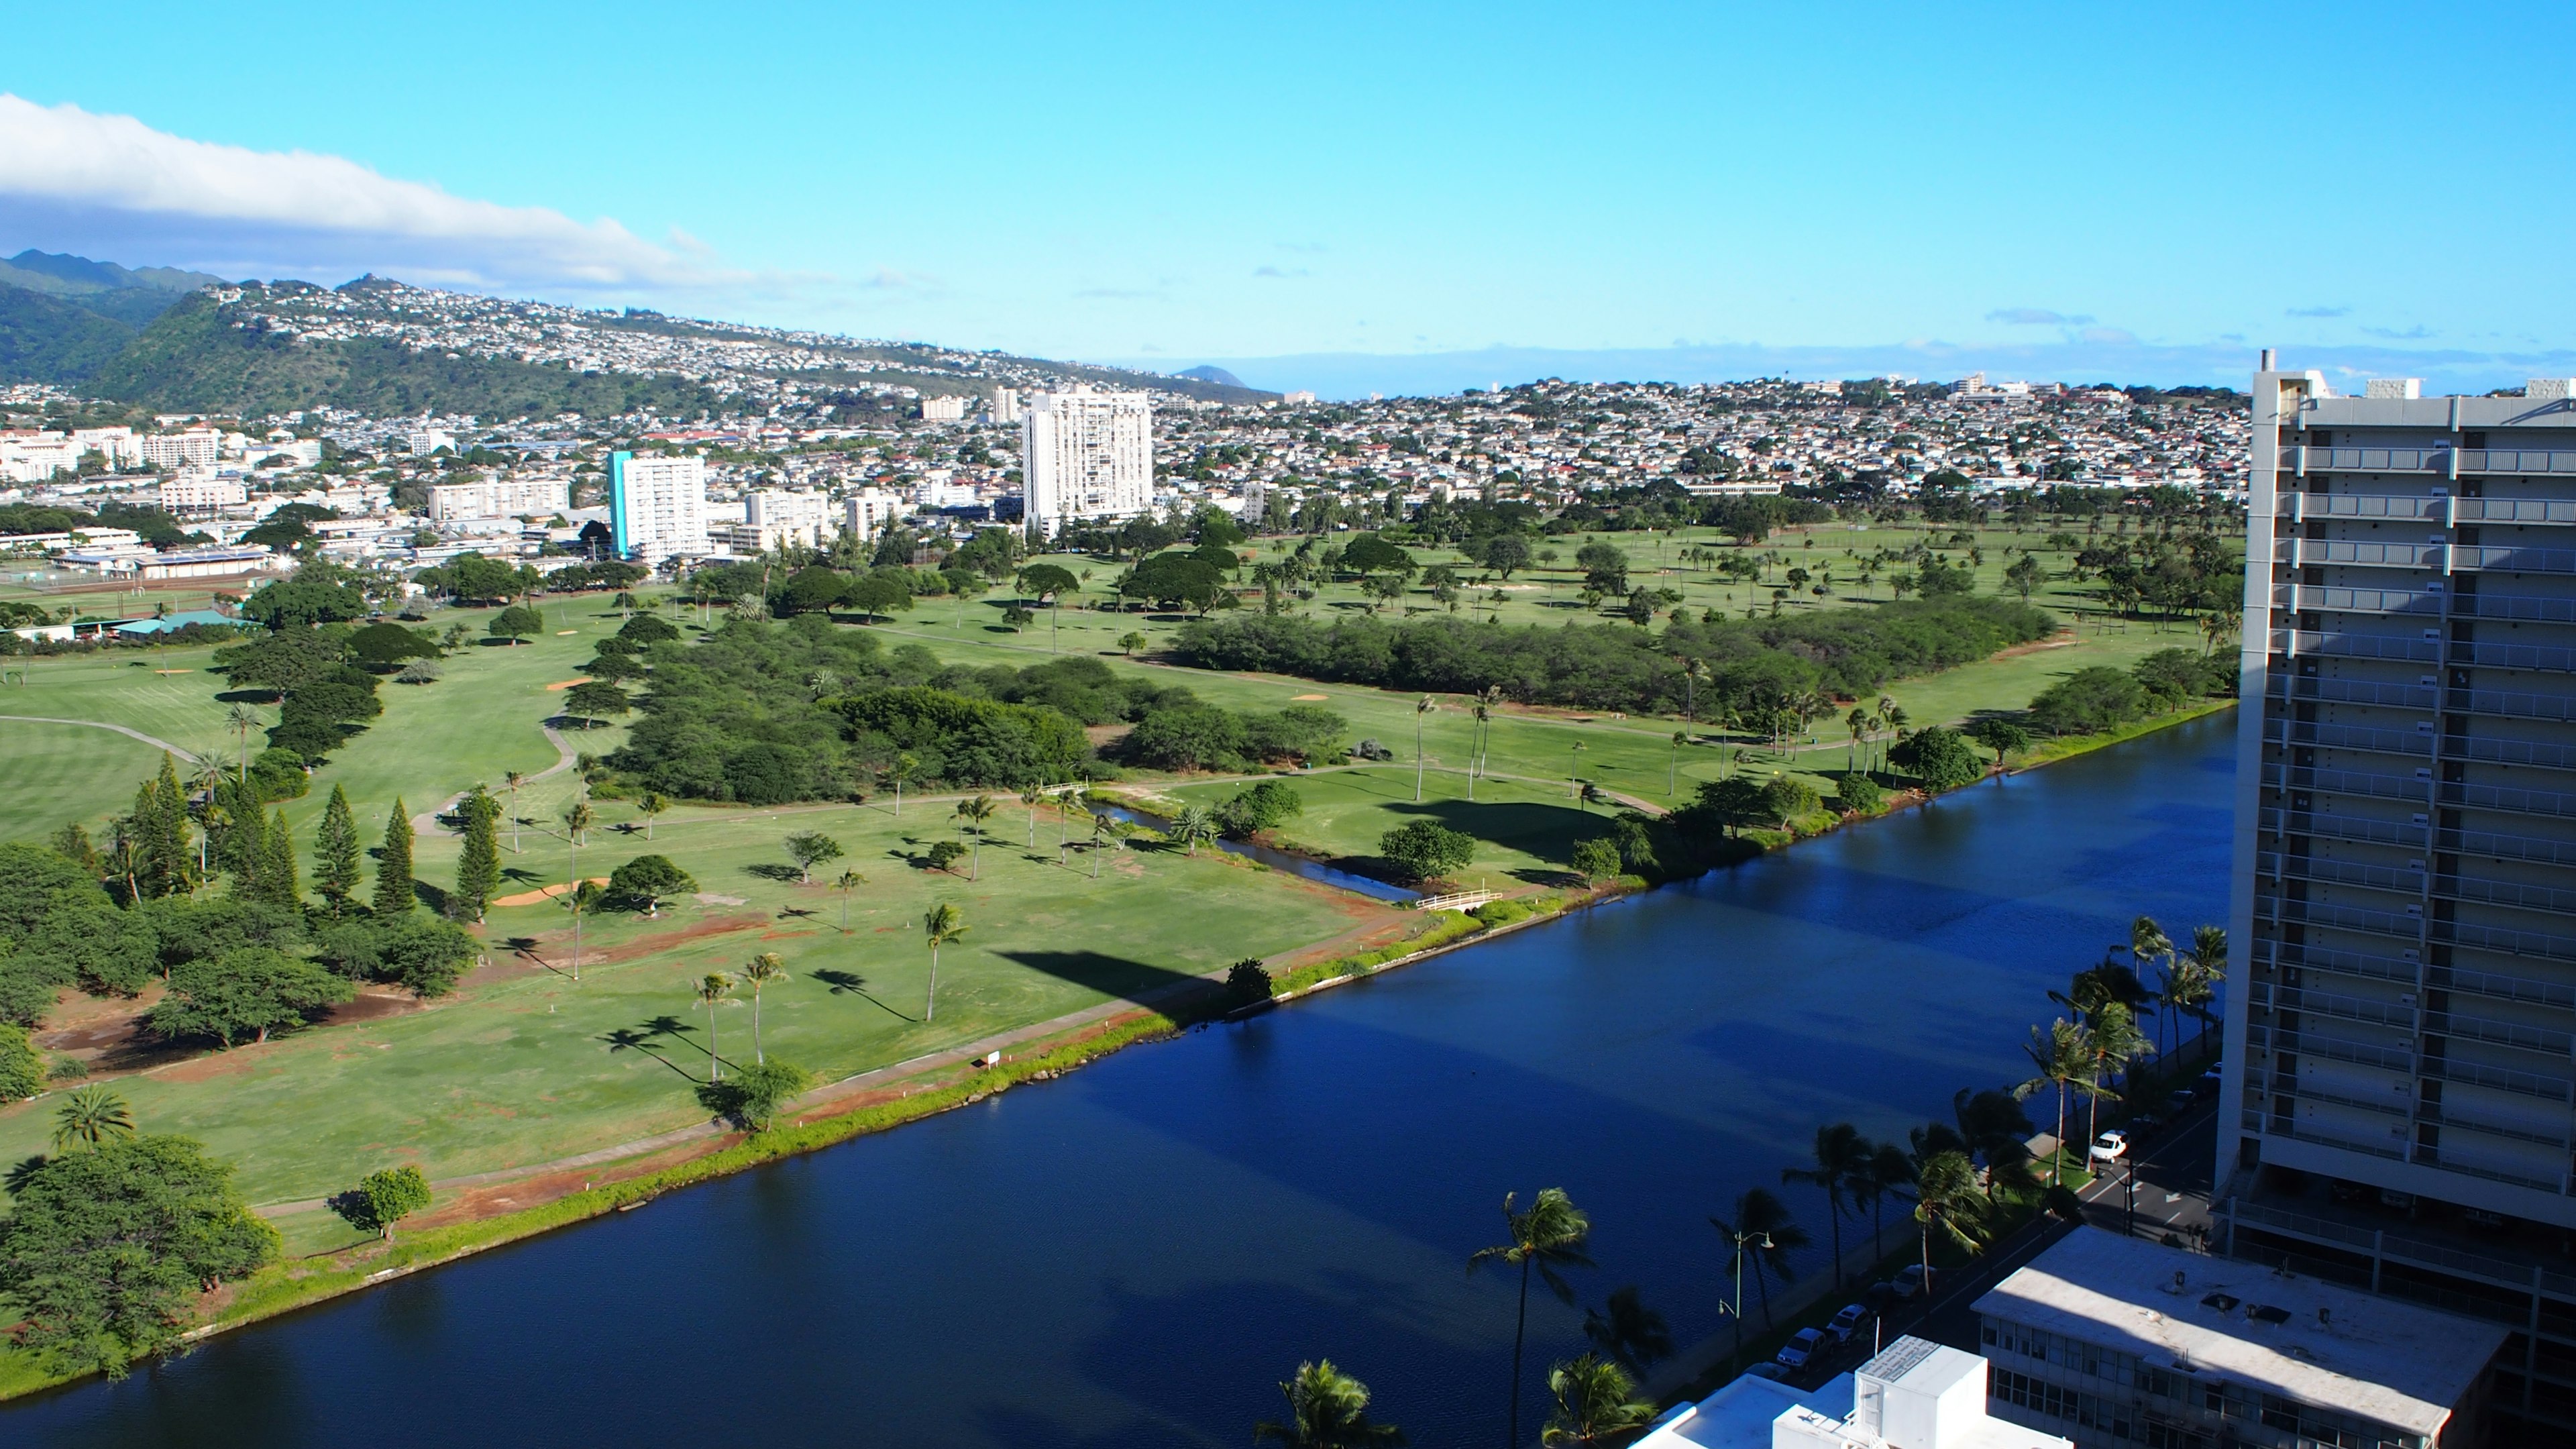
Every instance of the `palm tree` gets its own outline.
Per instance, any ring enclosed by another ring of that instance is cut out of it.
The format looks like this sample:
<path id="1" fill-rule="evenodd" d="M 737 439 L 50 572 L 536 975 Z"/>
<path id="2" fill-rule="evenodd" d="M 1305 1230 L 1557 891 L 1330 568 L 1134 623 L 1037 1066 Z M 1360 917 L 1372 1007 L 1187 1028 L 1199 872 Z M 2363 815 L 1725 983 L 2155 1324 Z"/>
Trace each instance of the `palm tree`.
<path id="1" fill-rule="evenodd" d="M 887 773 L 893 784 L 895 792 L 894 817 L 900 819 L 903 785 L 918 769 L 919 762 L 916 756 L 908 752 L 899 752 Z"/>
<path id="2" fill-rule="evenodd" d="M 754 994 L 755 1063 L 765 1064 L 765 1052 L 762 1042 L 761 1017 L 761 994 L 764 986 L 789 978 L 779 954 L 765 952 L 754 956 L 744 965 L 741 979 L 749 984 Z"/>
<path id="3" fill-rule="evenodd" d="M 2185 1010 L 2200 1018 L 2205 1032 L 2209 1017 L 2206 1006 L 2214 997 L 2216 987 L 2225 981 L 2228 952 L 2226 929 L 2213 925 L 2205 925 L 2195 929 L 2188 961 L 2191 966 L 2176 1004 L 2177 1011 L 2176 1034 L 2179 1047 L 2179 1015 Z"/>
<path id="4" fill-rule="evenodd" d="M 2088 1142 L 2098 1124 L 2098 1101 L 2106 1096 L 2118 1101 L 2121 1094 L 2110 1089 L 2105 1079 L 2117 1073 L 2125 1087 L 2128 1068 L 2140 1058 L 2154 1054 L 2154 1047 L 2138 1030 L 2128 1006 L 2113 1001 L 2104 1005 L 2087 1024 L 2093 1056 L 2089 1071 L 2097 1090 L 2088 1095 Z"/>
<path id="5" fill-rule="evenodd" d="M 1301 1362 L 1293 1378 L 1278 1385 L 1289 1405 L 1289 1419 L 1284 1423 L 1265 1421 L 1254 1426 L 1255 1442 L 1275 1441 L 1291 1449 L 1366 1449 L 1370 1446 L 1401 1446 L 1406 1438 L 1398 1426 L 1371 1424 L 1365 1411 L 1371 1397 L 1366 1385 L 1340 1372 L 1328 1359 L 1317 1362 Z"/>
<path id="6" fill-rule="evenodd" d="M 1734 1206 L 1732 1222 L 1713 1216 L 1708 1221 L 1735 1244 L 1739 1252 L 1752 1250 L 1757 1287 L 1762 1299 L 1766 1331 L 1772 1326 L 1765 1271 L 1777 1276 L 1786 1284 L 1791 1278 L 1789 1253 L 1809 1245 L 1812 1239 L 1794 1220 L 1783 1200 L 1768 1190 L 1755 1186 L 1741 1195 Z M 1736 1307 L 1740 1348 L 1742 1314 L 1740 1302 Z"/>
<path id="7" fill-rule="evenodd" d="M 2161 958 L 2170 968 L 2176 953 L 2175 945 L 2152 917 L 2142 914 L 2133 921 L 2128 945 L 2135 974 L 2143 979 L 2151 963 Z"/>
<path id="8" fill-rule="evenodd" d="M 505 772 L 505 789 L 508 802 L 507 806 L 513 827 L 512 853 L 522 853 L 520 821 L 516 814 L 515 800 L 518 789 L 525 783 L 527 778 L 523 772 L 512 770 Z"/>
<path id="9" fill-rule="evenodd" d="M 229 710 L 226 717 L 226 726 L 239 737 L 241 757 L 240 770 L 242 780 L 247 781 L 247 740 L 249 732 L 262 726 L 257 712 L 242 704 L 235 704 Z"/>
<path id="10" fill-rule="evenodd" d="M 1679 749 L 1688 742 L 1688 731 L 1675 731 L 1671 737 L 1672 750 L 1668 765 L 1668 799 L 1674 797 L 1677 786 L 1677 766 Z"/>
<path id="11" fill-rule="evenodd" d="M 1027 811 L 1029 832 L 1029 847 L 1033 851 L 1037 809 L 1046 798 L 1046 792 L 1041 786 L 1031 785 L 1019 791 L 1019 799 Z"/>
<path id="12" fill-rule="evenodd" d="M 1817 1127 L 1813 1147 L 1814 1167 L 1781 1169 L 1782 1183 L 1802 1182 L 1821 1187 L 1828 1199 L 1833 1258 L 1832 1283 L 1839 1292 L 1841 1257 L 1839 1223 L 1847 1191 L 1866 1176 L 1873 1149 L 1852 1123 L 1844 1122 Z"/>
<path id="13" fill-rule="evenodd" d="M 585 799 L 578 799 L 561 814 L 567 830 L 568 864 L 568 890 L 574 915 L 575 939 L 572 963 L 573 978 L 577 983 L 580 978 L 582 903 L 580 898 L 583 884 L 578 868 L 578 850 L 584 842 L 586 831 L 594 822 L 594 811 Z"/>
<path id="14" fill-rule="evenodd" d="M 953 904 L 943 902 L 935 905 L 924 915 L 923 924 L 926 944 L 931 953 L 931 965 L 924 1021 L 929 1022 L 935 1013 L 936 982 L 939 954 L 942 947 L 968 931 L 961 914 Z"/>
<path id="15" fill-rule="evenodd" d="M 1423 800 L 1424 777 L 1424 756 L 1423 735 L 1424 725 L 1427 715 L 1437 707 L 1436 702 L 1431 696 L 1425 695 L 1418 700 L 1416 705 L 1417 747 L 1417 777 L 1415 803 L 1419 803 Z"/>
<path id="16" fill-rule="evenodd" d="M 1579 796 L 1580 777 L 1579 764 L 1580 754 L 1588 748 L 1584 743 L 1577 741 L 1570 746 L 1569 796 Z"/>
<path id="17" fill-rule="evenodd" d="M 1219 832 L 1213 811 L 1203 805 L 1192 804 L 1184 808 L 1174 820 L 1172 833 L 1184 841 L 1188 854 L 1194 856 L 1196 844 L 1203 840 L 1214 840 Z"/>
<path id="18" fill-rule="evenodd" d="M 848 932 L 848 913 L 850 896 L 855 887 L 866 883 L 865 876 L 854 870 L 845 870 L 834 884 L 841 896 L 842 903 L 841 918 L 841 929 L 845 936 Z"/>
<path id="19" fill-rule="evenodd" d="M 1883 1202 L 1891 1194 L 1901 1194 L 1913 1182 L 1915 1174 L 1913 1164 L 1906 1151 L 1895 1143 L 1878 1143 L 1873 1145 L 1862 1174 L 1852 1185 L 1856 1198 L 1867 1203 L 1871 1211 L 1873 1227 L 1873 1258 L 1883 1255 Z"/>
<path id="20" fill-rule="evenodd" d="M 1108 826 L 1108 817 L 1100 812 L 1092 810 L 1090 851 L 1093 864 L 1091 873 L 1092 879 L 1097 880 L 1104 839 Z"/>
<path id="21" fill-rule="evenodd" d="M 69 1150 L 77 1143 L 96 1148 L 108 1138 L 132 1138 L 137 1130 L 125 1100 L 104 1086 L 89 1086 L 77 1090 L 56 1110 L 51 1142 L 57 1152 Z"/>
<path id="22" fill-rule="evenodd" d="M 1964 1152 L 1942 1151 L 1923 1162 L 1916 1190 L 1918 1203 L 1913 1214 L 1921 1228 L 1922 1260 L 1928 1290 L 1930 1270 L 1929 1251 L 1935 1229 L 1954 1245 L 1971 1254 L 1981 1250 L 1987 1234 L 1986 1217 L 1991 1204 L 1977 1187 L 1975 1168 Z"/>
<path id="23" fill-rule="evenodd" d="M 1556 1406 L 1541 1434 L 1543 1446 L 1569 1445 L 1584 1449 L 1597 1445 L 1624 1442 L 1656 1418 L 1654 1403 L 1638 1399 L 1630 1373 L 1620 1364 L 1587 1351 L 1575 1358 L 1552 1365 L 1547 1382 Z"/>
<path id="24" fill-rule="evenodd" d="M 1520 1269 L 1519 1305 L 1512 1365 L 1508 1447 L 1519 1449 L 1518 1427 L 1529 1281 L 1534 1270 L 1562 1302 L 1573 1303 L 1573 1290 L 1562 1274 L 1562 1268 L 1593 1266 L 1583 1247 L 1591 1224 L 1560 1187 L 1541 1190 L 1527 1211 L 1515 1210 L 1515 1194 L 1506 1195 L 1502 1209 L 1507 1222 L 1508 1242 L 1479 1250 L 1469 1257 L 1470 1272 L 1489 1261 Z"/>
<path id="25" fill-rule="evenodd" d="M 637 807 L 645 822 L 648 842 L 654 838 L 654 818 L 669 808 L 670 800 L 658 792 L 648 791 L 638 800 Z"/>
<path id="26" fill-rule="evenodd" d="M 2093 1061 L 2092 1046 L 2086 1029 L 2061 1017 L 2046 1030 L 2034 1025 L 2024 1049 L 2038 1074 L 2013 1088 L 2014 1096 L 2024 1100 L 2040 1091 L 2052 1090 L 2057 1094 L 2056 1149 L 2051 1159 L 2050 1184 L 2058 1186 L 2064 1151 L 2065 1097 L 2070 1086 L 2087 1091 L 2091 1085 L 2085 1076 Z"/>
<path id="27" fill-rule="evenodd" d="M 989 796 L 979 795 L 959 801 L 954 810 L 954 816 L 965 822 L 960 828 L 971 833 L 974 845 L 970 860 L 970 881 L 979 877 L 980 845 L 985 823 L 995 814 L 998 808 Z"/>
<path id="28" fill-rule="evenodd" d="M 717 1049 L 717 1023 L 716 1008 L 728 998 L 735 987 L 735 980 L 729 973 L 713 972 L 702 977 L 694 989 L 695 1001 L 709 1010 L 710 1036 L 710 1082 L 721 1081 L 721 1059 Z"/>
<path id="29" fill-rule="evenodd" d="M 1665 1317 L 1641 1304 L 1637 1287 L 1628 1284 L 1610 1293 L 1606 1310 L 1587 1310 L 1584 1329 L 1587 1338 L 1634 1375 L 1643 1375 L 1652 1364 L 1671 1355 L 1674 1347 Z"/>

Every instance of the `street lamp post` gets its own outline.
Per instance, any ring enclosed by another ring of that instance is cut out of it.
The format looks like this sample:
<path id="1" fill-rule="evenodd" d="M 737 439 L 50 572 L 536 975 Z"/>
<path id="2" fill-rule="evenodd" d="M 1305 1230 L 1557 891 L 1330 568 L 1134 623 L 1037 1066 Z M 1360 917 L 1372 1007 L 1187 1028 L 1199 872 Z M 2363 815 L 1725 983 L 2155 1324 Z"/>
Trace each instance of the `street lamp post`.
<path id="1" fill-rule="evenodd" d="M 1734 1294 L 1731 1302 L 1722 1302 L 1720 1306 L 1722 1315 L 1731 1317 L 1735 1323 L 1734 1342 L 1728 1364 L 1730 1376 L 1736 1371 L 1741 1352 L 1743 1331 L 1742 1267 L 1745 1247 L 1753 1242 L 1767 1250 L 1775 1246 L 1767 1231 L 1729 1234 L 1734 1247 Z"/>

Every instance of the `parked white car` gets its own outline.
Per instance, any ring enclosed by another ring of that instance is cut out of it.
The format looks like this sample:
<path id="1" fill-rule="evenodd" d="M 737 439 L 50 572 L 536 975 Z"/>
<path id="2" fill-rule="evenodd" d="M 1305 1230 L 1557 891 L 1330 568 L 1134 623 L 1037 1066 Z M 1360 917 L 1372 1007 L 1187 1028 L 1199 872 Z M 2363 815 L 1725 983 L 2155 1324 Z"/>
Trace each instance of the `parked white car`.
<path id="1" fill-rule="evenodd" d="M 2088 1148 L 2088 1159 L 2097 1162 L 2110 1162 L 2119 1160 L 2127 1154 L 2130 1144 L 2127 1134 L 2119 1129 L 2110 1129 L 2100 1134 Z"/>

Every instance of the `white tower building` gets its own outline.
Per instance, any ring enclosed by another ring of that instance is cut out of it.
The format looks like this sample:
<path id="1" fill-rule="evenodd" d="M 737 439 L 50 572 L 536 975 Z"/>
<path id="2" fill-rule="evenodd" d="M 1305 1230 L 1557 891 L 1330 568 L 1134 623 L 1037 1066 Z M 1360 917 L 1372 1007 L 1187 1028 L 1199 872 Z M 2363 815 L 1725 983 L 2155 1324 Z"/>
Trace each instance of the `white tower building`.
<path id="1" fill-rule="evenodd" d="M 704 460 L 694 456 L 641 456 L 620 450 L 610 455 L 611 518 L 615 546 L 622 556 L 653 566 L 667 558 L 701 556 L 711 551 L 708 535 Z"/>
<path id="2" fill-rule="evenodd" d="M 1034 393 L 1026 401 L 1022 422 L 1027 521 L 1050 534 L 1077 520 L 1123 517 L 1148 511 L 1152 495 L 1151 408 L 1144 393 L 1099 391 L 1079 384 L 1067 391 Z"/>

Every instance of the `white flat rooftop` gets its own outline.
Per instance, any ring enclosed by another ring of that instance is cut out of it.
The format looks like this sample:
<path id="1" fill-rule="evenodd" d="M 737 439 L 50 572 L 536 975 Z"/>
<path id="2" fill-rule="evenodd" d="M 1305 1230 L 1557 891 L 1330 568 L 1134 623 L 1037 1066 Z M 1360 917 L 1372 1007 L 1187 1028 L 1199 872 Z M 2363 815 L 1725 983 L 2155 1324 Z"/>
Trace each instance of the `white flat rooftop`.
<path id="1" fill-rule="evenodd" d="M 2303 1276 L 2289 1276 L 2256 1264 L 2204 1256 L 2087 1227 L 2078 1229 L 1977 1300 L 1974 1311 L 2208 1377 L 2218 1377 L 2320 1406 L 2339 1409 L 2427 1437 L 2437 1434 L 2508 1337 L 2506 1329 Z"/>
<path id="2" fill-rule="evenodd" d="M 1797 1390 L 1786 1384 L 1747 1375 L 1736 1378 L 1715 1393 L 1667 1418 L 1631 1449 L 1683 1449 L 1684 1445 L 1704 1449 L 1772 1449 L 1774 1420 L 1788 1410 L 1803 1407 L 1818 1410 L 1838 1420 L 1849 1419 L 1855 1404 L 1855 1378 L 1845 1372 L 1815 1390 Z"/>

